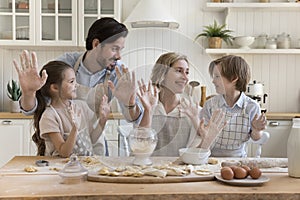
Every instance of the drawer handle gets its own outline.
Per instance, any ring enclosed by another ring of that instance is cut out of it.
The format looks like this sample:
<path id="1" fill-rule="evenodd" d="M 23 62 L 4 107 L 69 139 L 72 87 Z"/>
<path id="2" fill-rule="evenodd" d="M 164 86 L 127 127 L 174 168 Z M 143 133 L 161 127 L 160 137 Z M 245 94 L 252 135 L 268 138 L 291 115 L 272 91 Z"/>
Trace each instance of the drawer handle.
<path id="1" fill-rule="evenodd" d="M 12 123 L 12 121 L 10 120 L 4 120 L 3 122 L 2 120 L 2 125 L 11 125 Z"/>
<path id="2" fill-rule="evenodd" d="M 278 122 L 273 121 L 275 122 L 270 122 L 269 125 L 271 126 L 275 126 L 273 127 L 278 126 L 279 126 L 280 123 Z"/>

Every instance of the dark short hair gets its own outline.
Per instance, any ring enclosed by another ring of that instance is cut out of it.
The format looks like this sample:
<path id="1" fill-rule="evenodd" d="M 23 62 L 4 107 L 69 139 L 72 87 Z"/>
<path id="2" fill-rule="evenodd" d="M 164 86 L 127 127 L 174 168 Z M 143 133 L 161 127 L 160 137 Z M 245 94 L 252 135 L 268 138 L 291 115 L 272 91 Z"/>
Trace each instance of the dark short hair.
<path id="1" fill-rule="evenodd" d="M 92 43 L 94 39 L 98 39 L 102 44 L 106 43 L 110 43 L 115 41 L 119 38 L 122 37 L 126 37 L 128 33 L 128 29 L 127 28 L 124 24 L 120 23 L 114 19 L 109 17 L 105 17 L 97 20 L 93 23 L 89 29 L 88 34 L 86 40 L 86 48 L 87 50 L 91 50 L 93 48 Z"/>

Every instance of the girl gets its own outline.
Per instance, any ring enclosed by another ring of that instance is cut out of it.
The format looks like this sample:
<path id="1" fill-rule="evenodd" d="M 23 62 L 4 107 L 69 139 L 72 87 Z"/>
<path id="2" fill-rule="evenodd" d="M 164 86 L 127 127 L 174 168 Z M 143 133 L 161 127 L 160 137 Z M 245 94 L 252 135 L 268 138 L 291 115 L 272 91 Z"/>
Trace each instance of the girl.
<path id="1" fill-rule="evenodd" d="M 110 110 L 107 97 L 103 97 L 99 110 L 100 118 L 98 121 L 95 114 L 84 101 L 76 100 L 71 100 L 76 98 L 76 79 L 74 70 L 66 63 L 59 61 L 51 61 L 42 68 L 39 75 L 41 75 L 44 69 L 48 75 L 46 82 L 36 93 L 38 103 L 37 109 L 34 114 L 34 124 L 36 131 L 33 136 L 34 141 L 38 147 L 38 155 L 67 157 L 74 153 L 78 155 L 85 156 L 96 154 L 103 155 L 104 153 L 104 136 L 102 132 L 108 117 Z M 93 146 L 99 139 L 103 148 L 98 152 L 93 152 Z M 47 98 L 51 98 L 51 102 L 46 101 Z"/>
<path id="2" fill-rule="evenodd" d="M 260 108 L 258 103 L 245 95 L 246 87 L 250 80 L 250 68 L 244 59 L 238 56 L 228 55 L 230 56 L 225 56 L 212 62 L 209 67 L 209 72 L 213 80 L 213 84 L 215 85 L 216 91 L 219 95 L 207 100 L 200 114 L 207 120 L 210 119 L 214 110 L 221 109 L 226 113 L 226 118 L 227 124 L 217 138 L 212 150 L 212 156 L 217 156 L 242 157 L 246 156 L 245 143 L 249 140 L 250 136 L 254 140 L 260 139 L 261 137 L 262 130 L 264 130 L 266 125 L 266 118 L 264 114 L 261 115 Z"/>
<path id="3" fill-rule="evenodd" d="M 214 117 L 209 126 L 204 127 L 204 120 L 200 121 L 199 113 L 201 108 L 182 95 L 189 80 L 189 63 L 186 56 L 177 53 L 172 52 L 161 55 L 152 69 L 151 78 L 152 83 L 155 83 L 155 87 L 152 89 L 150 82 L 147 89 L 144 83 L 138 82 L 140 87 L 140 92 L 138 95 L 144 107 L 144 115 L 140 124 L 143 127 L 152 127 L 157 132 L 158 140 L 157 146 L 153 154 L 157 156 L 178 156 L 178 149 L 186 147 L 198 147 L 199 145 L 204 148 L 209 148 L 210 144 L 209 140 L 213 140 L 216 134 L 218 134 L 223 127 L 224 123 L 223 121 L 224 117 L 221 112 L 218 111 L 214 113 Z M 157 92 L 156 86 L 160 90 Z M 210 134 L 210 138 L 205 137 Z"/>

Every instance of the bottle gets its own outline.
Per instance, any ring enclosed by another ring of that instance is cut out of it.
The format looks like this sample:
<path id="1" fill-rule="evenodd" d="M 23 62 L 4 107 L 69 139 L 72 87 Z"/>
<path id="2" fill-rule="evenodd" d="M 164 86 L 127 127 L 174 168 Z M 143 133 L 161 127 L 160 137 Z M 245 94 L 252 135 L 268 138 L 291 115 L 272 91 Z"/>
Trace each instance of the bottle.
<path id="1" fill-rule="evenodd" d="M 287 146 L 288 166 L 288 173 L 290 177 L 300 178 L 300 156 L 298 155 L 300 151 L 300 118 L 293 118 L 293 123 L 290 134 L 288 139 Z"/>

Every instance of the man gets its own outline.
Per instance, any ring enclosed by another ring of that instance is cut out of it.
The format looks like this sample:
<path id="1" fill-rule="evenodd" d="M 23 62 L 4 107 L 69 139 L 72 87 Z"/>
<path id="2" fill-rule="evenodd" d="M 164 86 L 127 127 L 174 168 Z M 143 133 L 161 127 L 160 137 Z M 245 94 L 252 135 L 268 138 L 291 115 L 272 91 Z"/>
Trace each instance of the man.
<path id="1" fill-rule="evenodd" d="M 110 101 L 114 95 L 118 100 L 121 106 L 124 117 L 129 121 L 139 123 L 143 112 L 143 108 L 137 100 L 135 92 L 135 75 L 133 71 L 131 77 L 126 67 L 120 66 L 118 61 L 121 59 L 120 51 L 124 48 L 125 39 L 129 31 L 124 24 L 118 22 L 112 18 L 102 18 L 95 21 L 90 28 L 86 40 L 86 51 L 81 53 L 77 52 L 66 53 L 55 60 L 63 61 L 74 67 L 76 74 L 76 81 L 80 86 L 78 87 L 79 97 L 90 102 L 92 109 L 98 105 L 96 101 L 106 94 Z M 22 91 L 22 96 L 20 100 L 20 105 L 23 113 L 28 115 L 34 113 L 37 105 L 35 93 L 45 84 L 47 77 L 46 71 L 43 71 L 42 76 L 39 76 L 36 53 L 32 52 L 30 57 L 28 51 L 24 50 L 20 57 L 21 67 L 14 59 L 14 65 L 18 73 L 20 83 Z M 125 72 L 126 74 L 121 77 Z"/>

